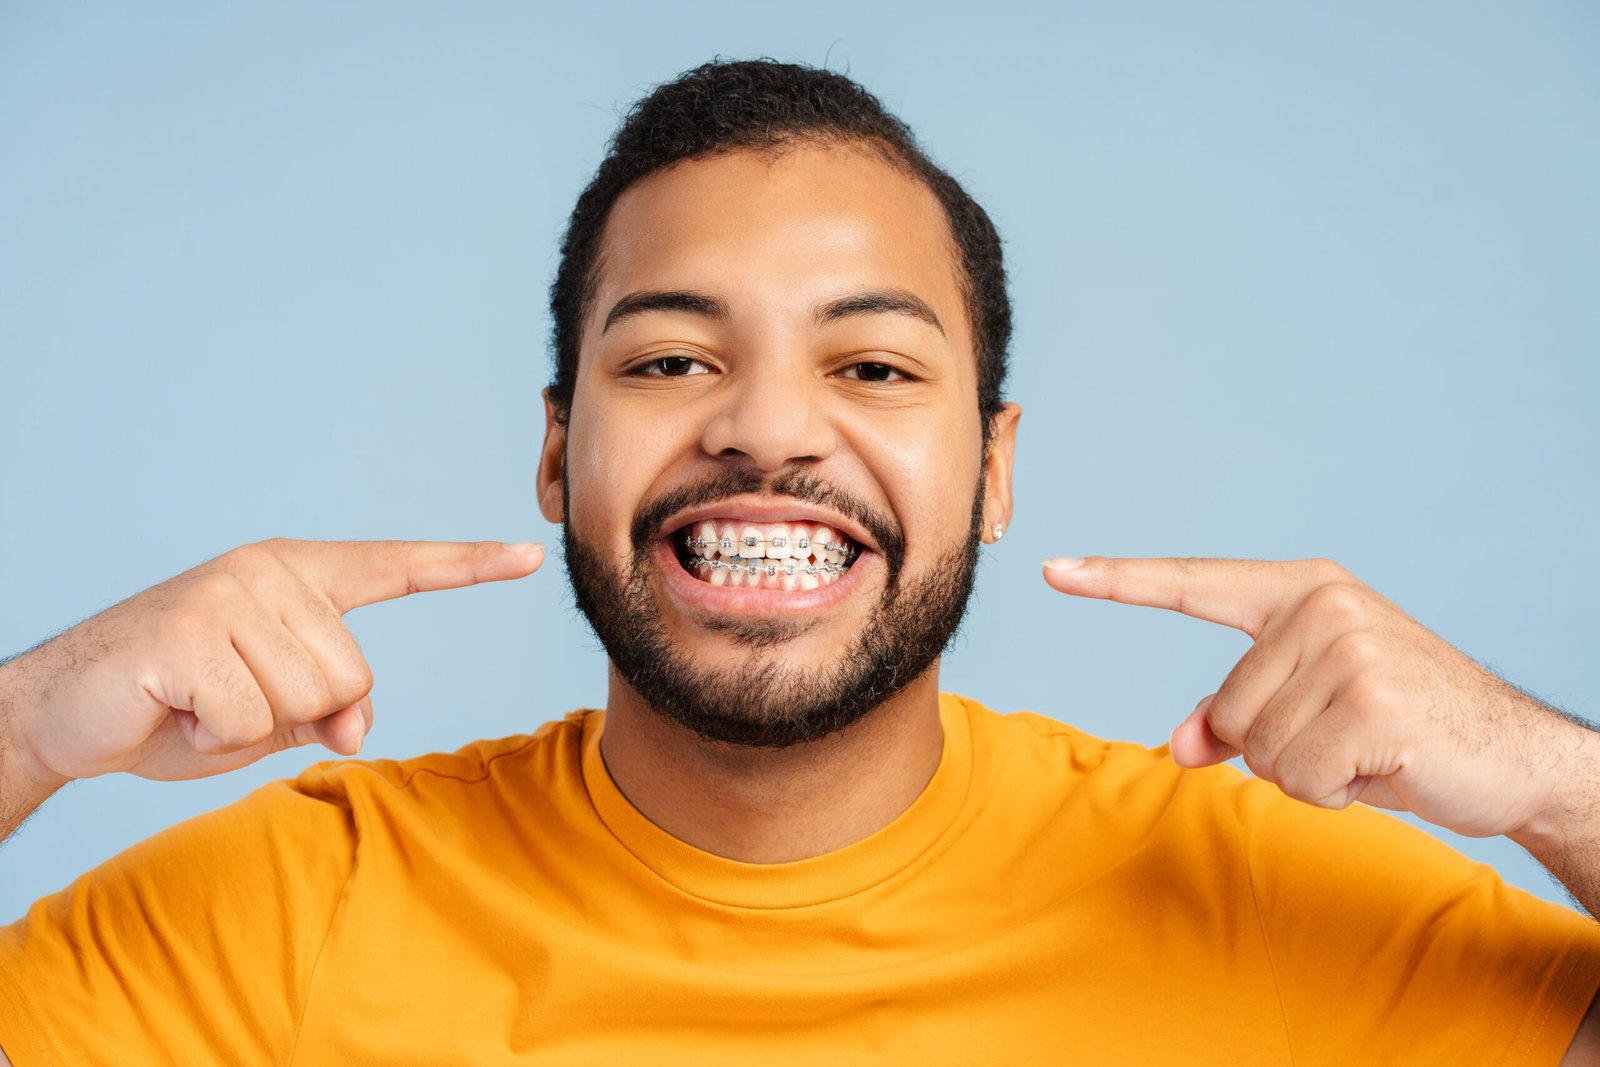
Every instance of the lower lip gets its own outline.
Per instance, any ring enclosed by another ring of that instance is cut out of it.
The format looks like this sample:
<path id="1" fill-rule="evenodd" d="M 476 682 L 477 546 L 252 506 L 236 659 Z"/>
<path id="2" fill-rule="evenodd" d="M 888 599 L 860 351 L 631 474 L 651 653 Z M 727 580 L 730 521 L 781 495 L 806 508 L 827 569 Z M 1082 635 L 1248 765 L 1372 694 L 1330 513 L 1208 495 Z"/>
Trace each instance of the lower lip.
<path id="1" fill-rule="evenodd" d="M 687 571 L 666 538 L 657 541 L 653 554 L 658 569 L 665 575 L 668 588 L 675 597 L 690 607 L 716 612 L 764 616 L 796 614 L 814 614 L 828 609 L 848 598 L 865 578 L 865 573 L 877 567 L 880 559 L 877 553 L 863 549 L 849 568 L 833 582 L 813 590 L 793 590 L 714 586 L 695 577 Z"/>

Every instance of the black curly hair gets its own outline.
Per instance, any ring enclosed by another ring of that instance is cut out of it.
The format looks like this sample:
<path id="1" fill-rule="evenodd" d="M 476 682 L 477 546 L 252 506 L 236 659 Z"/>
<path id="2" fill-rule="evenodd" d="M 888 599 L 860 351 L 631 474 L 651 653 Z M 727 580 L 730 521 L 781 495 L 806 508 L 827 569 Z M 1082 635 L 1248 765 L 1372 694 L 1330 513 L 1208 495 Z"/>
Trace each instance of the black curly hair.
<path id="1" fill-rule="evenodd" d="M 944 206 L 964 275 L 963 292 L 975 339 L 978 376 L 978 403 L 987 443 L 994 415 L 1000 410 L 1012 321 L 1000 240 L 990 218 L 957 181 L 923 154 L 910 129 L 858 83 L 843 75 L 803 65 L 760 60 L 708 62 L 657 87 L 632 107 L 611 140 L 606 156 L 575 204 L 561 247 L 559 266 L 550 290 L 554 375 L 549 391 L 558 418 L 564 421 L 572 403 L 582 325 L 597 288 L 597 262 L 604 226 L 616 201 L 631 185 L 678 162 L 735 151 L 780 152 L 800 143 L 855 142 L 870 146 L 923 182 Z"/>

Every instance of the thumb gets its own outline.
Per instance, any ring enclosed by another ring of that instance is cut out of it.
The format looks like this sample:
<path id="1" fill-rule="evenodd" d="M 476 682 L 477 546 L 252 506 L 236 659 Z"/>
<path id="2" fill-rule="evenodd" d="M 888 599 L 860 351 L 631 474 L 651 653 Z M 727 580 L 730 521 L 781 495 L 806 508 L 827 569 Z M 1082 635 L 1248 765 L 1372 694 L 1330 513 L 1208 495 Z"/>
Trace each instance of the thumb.
<path id="1" fill-rule="evenodd" d="M 321 744 L 337 755 L 352 757 L 358 754 L 372 721 L 371 700 L 369 696 L 357 702 L 315 721 L 298 726 L 290 733 L 288 747 L 297 747 L 309 744 Z"/>
<path id="2" fill-rule="evenodd" d="M 1202 699 L 1191 714 L 1173 730 L 1170 741 L 1170 749 L 1174 760 L 1180 767 L 1195 768 L 1221 763 L 1239 754 L 1239 750 L 1216 737 L 1210 728 L 1206 715 L 1216 694 L 1211 694 Z"/>

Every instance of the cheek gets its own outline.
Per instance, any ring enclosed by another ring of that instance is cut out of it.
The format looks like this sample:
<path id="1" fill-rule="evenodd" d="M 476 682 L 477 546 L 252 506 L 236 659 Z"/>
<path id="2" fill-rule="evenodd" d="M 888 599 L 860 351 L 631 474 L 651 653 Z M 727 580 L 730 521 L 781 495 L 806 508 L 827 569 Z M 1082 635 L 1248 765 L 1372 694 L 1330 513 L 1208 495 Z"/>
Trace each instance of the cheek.
<path id="1" fill-rule="evenodd" d="M 627 420 L 609 420 L 603 418 L 575 421 L 569 428 L 567 447 L 567 488 L 573 528 L 589 542 L 611 542 L 625 552 L 629 547 L 629 529 L 633 513 L 657 470 L 659 446 L 652 447 L 650 435 L 640 432 L 636 421 L 630 429 Z"/>
<path id="2" fill-rule="evenodd" d="M 952 432 L 921 433 L 915 436 L 895 438 L 885 434 L 872 443 L 870 463 L 877 481 L 883 486 L 903 527 L 910 553 L 940 555 L 951 543 L 967 537 L 981 461 L 979 445 L 952 427 Z"/>

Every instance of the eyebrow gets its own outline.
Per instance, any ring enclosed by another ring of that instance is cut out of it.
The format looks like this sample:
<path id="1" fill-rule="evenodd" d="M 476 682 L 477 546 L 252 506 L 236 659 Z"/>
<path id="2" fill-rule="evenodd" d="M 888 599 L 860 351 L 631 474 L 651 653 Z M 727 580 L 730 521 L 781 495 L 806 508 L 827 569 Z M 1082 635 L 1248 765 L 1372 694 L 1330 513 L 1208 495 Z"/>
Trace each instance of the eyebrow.
<path id="1" fill-rule="evenodd" d="M 815 324 L 822 326 L 856 315 L 885 313 L 905 315 L 926 322 L 944 334 L 942 323 L 929 304 L 913 293 L 900 289 L 869 290 L 820 304 L 813 313 Z"/>
<path id="2" fill-rule="evenodd" d="M 666 311 L 685 312 L 721 320 L 731 318 L 726 302 L 707 294 L 686 290 L 646 290 L 629 294 L 620 299 L 608 312 L 602 330 L 602 335 L 617 323 L 629 317 L 653 311 Z"/>
<path id="3" fill-rule="evenodd" d="M 908 316 L 927 323 L 944 333 L 941 321 L 928 303 L 909 291 L 900 289 L 881 289 L 856 293 L 819 304 L 813 311 L 813 319 L 817 326 L 825 326 L 850 317 L 869 314 L 896 314 Z M 684 312 L 724 321 L 732 318 L 728 305 L 716 296 L 690 290 L 643 290 L 626 295 L 617 301 L 608 312 L 602 330 L 602 335 L 614 325 L 630 317 L 654 311 Z"/>

